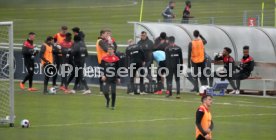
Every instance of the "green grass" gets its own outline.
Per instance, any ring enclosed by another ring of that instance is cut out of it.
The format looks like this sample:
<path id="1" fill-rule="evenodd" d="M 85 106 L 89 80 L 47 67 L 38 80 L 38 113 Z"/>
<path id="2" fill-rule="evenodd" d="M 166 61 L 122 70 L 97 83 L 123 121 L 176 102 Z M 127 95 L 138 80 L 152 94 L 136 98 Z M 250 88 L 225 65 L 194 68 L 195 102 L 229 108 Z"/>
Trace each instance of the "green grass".
<path id="1" fill-rule="evenodd" d="M 39 92 L 30 93 L 16 88 L 15 101 L 15 107 L 16 117 L 15 128 L 9 128 L 5 126 L 0 126 L 0 132 L 1 140 L 59 140 L 63 139 L 70 140 L 81 140 L 85 139 L 102 140 L 110 139 L 115 140 L 165 140 L 170 139 L 175 140 L 182 139 L 189 140 L 194 139 L 195 112 L 200 103 L 200 97 L 192 94 L 186 93 L 181 93 L 181 99 L 178 100 L 173 97 L 168 99 L 163 96 L 154 95 L 136 96 L 126 95 L 124 90 L 117 90 L 117 101 L 115 110 L 106 109 L 104 97 L 99 94 L 98 88 L 91 87 L 93 95 L 82 95 L 78 93 L 74 95 L 64 95 L 61 91 L 56 95 L 44 95 Z M 274 132 L 276 128 L 276 122 L 275 118 L 276 114 L 276 98 L 260 98 L 233 96 L 225 96 L 223 97 L 214 97 L 214 102 L 212 109 L 213 120 L 215 124 L 214 135 L 214 139 L 227 140 L 237 139 L 238 140 L 248 140 L 257 139 L 274 140 L 276 136 Z M 30 120 L 31 124 L 30 128 L 24 129 L 19 126 L 21 120 L 26 118 Z M 36 87 L 42 89 L 41 85 L 35 84 Z"/>
<path id="2" fill-rule="evenodd" d="M 71 0 L 62 0 L 58 1 L 50 0 L 41 1 L 31 0 L 9 0 L 7 1 L 0 1 L 0 20 L 5 21 L 9 20 L 14 21 L 15 38 L 15 42 L 20 43 L 25 39 L 28 32 L 33 31 L 37 33 L 37 44 L 39 44 L 49 35 L 54 35 L 59 29 L 61 25 L 67 25 L 71 28 L 78 25 L 86 34 L 86 41 L 88 42 L 95 43 L 100 30 L 103 28 L 108 28 L 112 29 L 114 37 L 116 38 L 118 43 L 126 44 L 126 42 L 129 38 L 133 38 L 133 25 L 126 23 L 129 21 L 139 21 L 140 0 L 138 0 L 138 5 L 130 5 L 133 0 L 118 0 L 114 1 L 110 0 L 86 0 L 79 2 Z M 261 2 L 265 1 L 265 12 L 264 25 L 267 26 L 274 26 L 274 0 L 197 0 L 193 0 L 192 15 L 196 17 L 199 23 L 208 24 L 211 16 L 215 18 L 217 24 L 236 25 L 242 25 L 242 18 L 244 10 L 254 10 L 261 11 Z M 158 21 L 158 19 L 162 19 L 161 12 L 167 4 L 168 0 L 145 0 L 144 4 L 143 21 Z M 175 11 L 178 20 L 180 20 L 184 6 L 184 0 L 176 0 L 177 4 Z M 257 13 L 255 12 L 249 12 L 254 17 Z M 119 5 L 127 5 L 122 7 Z"/>

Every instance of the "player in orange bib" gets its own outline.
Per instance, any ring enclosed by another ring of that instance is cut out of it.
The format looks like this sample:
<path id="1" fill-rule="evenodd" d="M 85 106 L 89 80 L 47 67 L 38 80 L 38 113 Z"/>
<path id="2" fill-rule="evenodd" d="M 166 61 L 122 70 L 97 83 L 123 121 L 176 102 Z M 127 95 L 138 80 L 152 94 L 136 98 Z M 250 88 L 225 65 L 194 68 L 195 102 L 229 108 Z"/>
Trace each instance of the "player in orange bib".
<path id="1" fill-rule="evenodd" d="M 202 101 L 202 105 L 197 109 L 196 116 L 196 140 L 211 140 L 212 138 L 212 132 L 214 125 L 212 120 L 212 116 L 210 110 L 210 108 L 212 104 L 212 96 L 210 95 L 204 95 L 206 96 L 202 96 L 201 101 Z"/>
<path id="2" fill-rule="evenodd" d="M 192 68 L 191 67 L 193 68 L 191 69 L 193 73 L 192 74 L 195 80 L 195 86 L 193 90 L 190 92 L 199 92 L 199 84 L 197 79 L 199 78 L 201 83 L 201 85 L 208 85 L 208 82 L 206 76 L 204 75 L 205 63 L 205 51 L 204 46 L 207 42 L 205 38 L 202 36 L 198 30 L 195 30 L 193 33 L 195 39 L 191 42 L 189 43 L 188 54 L 188 68 Z"/>
<path id="3" fill-rule="evenodd" d="M 52 77 L 56 74 L 56 69 L 53 64 L 54 60 L 53 53 L 53 48 L 54 38 L 50 36 L 48 36 L 45 42 L 41 47 L 40 55 L 41 61 L 41 62 L 45 76 L 44 81 L 44 88 L 43 93 L 46 94 L 47 94 L 48 90 L 47 91 L 48 82 L 51 76 Z"/>

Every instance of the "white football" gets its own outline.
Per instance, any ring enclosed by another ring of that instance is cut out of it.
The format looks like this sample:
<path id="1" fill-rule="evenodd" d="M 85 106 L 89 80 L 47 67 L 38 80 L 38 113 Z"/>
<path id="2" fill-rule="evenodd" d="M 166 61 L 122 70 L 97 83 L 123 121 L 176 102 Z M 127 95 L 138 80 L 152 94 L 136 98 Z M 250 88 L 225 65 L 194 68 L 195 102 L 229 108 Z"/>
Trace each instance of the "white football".
<path id="1" fill-rule="evenodd" d="M 29 120 L 25 119 L 24 118 L 21 122 L 22 129 L 23 128 L 29 128 L 30 124 Z"/>
<path id="2" fill-rule="evenodd" d="M 51 87 L 48 92 L 50 93 L 48 94 L 56 94 L 57 91 L 55 87 Z"/>

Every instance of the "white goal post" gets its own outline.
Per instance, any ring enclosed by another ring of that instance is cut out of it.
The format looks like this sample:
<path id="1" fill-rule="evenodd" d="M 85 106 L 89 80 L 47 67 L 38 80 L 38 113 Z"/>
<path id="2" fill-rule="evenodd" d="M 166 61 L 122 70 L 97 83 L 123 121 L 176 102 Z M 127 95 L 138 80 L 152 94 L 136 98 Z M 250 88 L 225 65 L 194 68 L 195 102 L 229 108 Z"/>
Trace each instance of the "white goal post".
<path id="1" fill-rule="evenodd" d="M 0 22 L 0 124 L 9 124 L 12 128 L 14 125 L 15 116 L 14 109 L 14 62 L 13 33 L 13 22 L 9 21 L 10 22 Z"/>

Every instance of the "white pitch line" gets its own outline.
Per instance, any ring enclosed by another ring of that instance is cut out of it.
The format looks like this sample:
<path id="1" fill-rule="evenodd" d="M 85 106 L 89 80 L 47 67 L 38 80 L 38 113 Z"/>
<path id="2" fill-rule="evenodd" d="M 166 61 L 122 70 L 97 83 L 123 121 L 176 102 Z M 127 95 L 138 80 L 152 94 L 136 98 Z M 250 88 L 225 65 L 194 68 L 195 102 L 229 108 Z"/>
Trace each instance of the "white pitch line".
<path id="1" fill-rule="evenodd" d="M 251 104 L 255 102 L 251 102 L 245 101 L 239 100 L 241 101 L 237 101 L 235 102 L 242 103 L 246 103 Z"/>
<path id="2" fill-rule="evenodd" d="M 100 6 L 81 6 L 77 7 L 79 6 L 71 7 L 48 7 L 44 8 L 46 7 L 41 8 L 43 7 L 35 8 L 37 7 L 32 8 L 28 7 L 30 8 L 26 7 L 28 8 L 23 8 L 21 9 L 31 10 L 35 10 L 40 9 L 45 10 L 49 10 L 62 9 L 60 8 L 65 9 L 75 9 L 90 8 L 88 9 L 97 8 L 111 8 L 126 7 L 138 5 L 134 3 L 131 4 L 114 5 Z M 19 9 L 11 8 L 7 8 L 7 10 L 17 10 Z"/>
<path id="3" fill-rule="evenodd" d="M 174 121 L 185 120 L 194 119 L 194 117 L 185 117 L 181 118 L 160 118 L 156 119 L 142 120 L 137 120 L 119 121 L 115 121 L 99 122 L 95 122 L 79 123 L 61 124 L 56 124 L 38 125 L 32 125 L 31 127 L 35 128 L 42 127 L 56 127 L 73 126 L 87 125 L 108 124 L 113 124 L 130 123 L 138 123 L 149 122 L 166 121 Z M 256 116 L 276 116 L 276 114 L 238 114 L 234 115 L 229 115 L 219 116 L 215 116 L 212 118 L 224 118 L 239 117 Z"/>
<path id="4" fill-rule="evenodd" d="M 172 102 L 177 102 L 192 103 L 200 103 L 197 101 L 193 101 L 183 100 L 169 99 L 171 98 L 167 99 L 165 97 L 163 98 L 146 98 L 142 97 L 140 98 L 136 97 L 132 97 L 128 96 L 130 97 L 124 96 L 117 96 L 117 97 L 130 99 L 145 100 L 161 101 Z M 243 104 L 231 103 L 227 103 L 223 102 L 223 103 L 218 102 L 214 102 L 213 104 L 220 105 L 227 105 L 243 107 L 249 107 L 264 108 L 269 108 L 276 109 L 276 106 L 269 106 L 253 105 Z"/>

